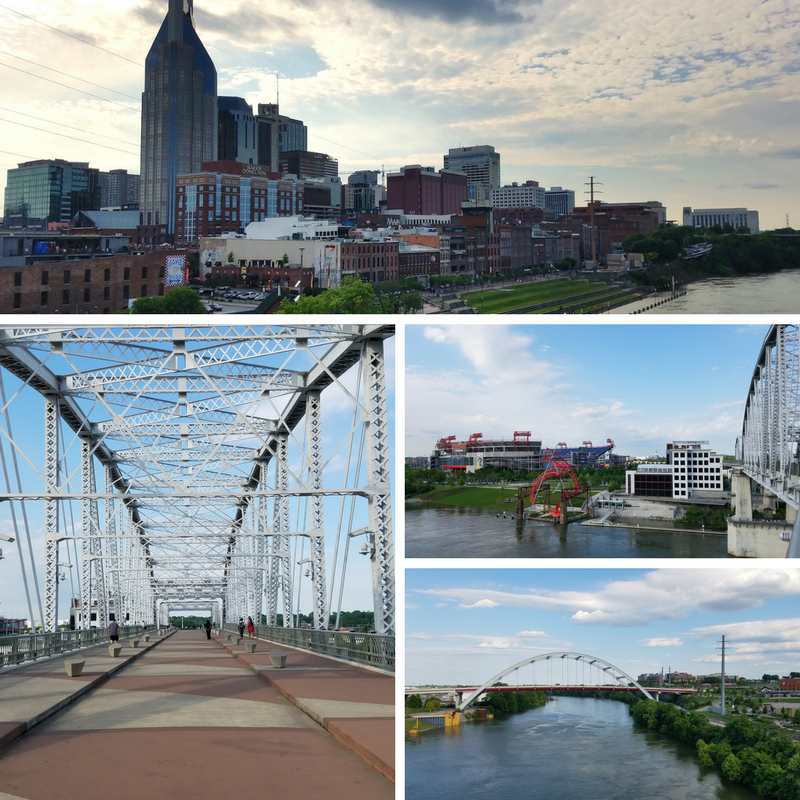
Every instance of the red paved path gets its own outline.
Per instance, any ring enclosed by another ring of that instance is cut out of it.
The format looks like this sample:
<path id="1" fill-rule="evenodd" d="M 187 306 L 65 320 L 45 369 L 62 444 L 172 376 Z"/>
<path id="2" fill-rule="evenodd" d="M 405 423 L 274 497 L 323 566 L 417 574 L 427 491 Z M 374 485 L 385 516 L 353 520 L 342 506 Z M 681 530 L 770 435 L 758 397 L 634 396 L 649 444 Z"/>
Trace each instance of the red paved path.
<path id="1" fill-rule="evenodd" d="M 253 798 L 382 800 L 394 797 L 394 785 L 384 775 L 393 775 L 394 724 L 386 709 L 393 701 L 393 679 L 288 648 L 289 658 L 285 670 L 270 667 L 267 652 L 244 654 L 244 647 L 206 639 L 202 631 L 185 631 L 151 643 L 147 652 L 122 651 L 137 658 L 106 679 L 110 667 L 120 667 L 104 647 L 89 651 L 83 677 L 67 679 L 60 658 L 0 675 L 0 800 L 92 800 L 111 797 L 123 800 Z M 15 733 L 73 693 L 79 687 L 91 690 L 12 742 Z M 260 642 L 257 646 L 265 650 L 276 646 Z"/>

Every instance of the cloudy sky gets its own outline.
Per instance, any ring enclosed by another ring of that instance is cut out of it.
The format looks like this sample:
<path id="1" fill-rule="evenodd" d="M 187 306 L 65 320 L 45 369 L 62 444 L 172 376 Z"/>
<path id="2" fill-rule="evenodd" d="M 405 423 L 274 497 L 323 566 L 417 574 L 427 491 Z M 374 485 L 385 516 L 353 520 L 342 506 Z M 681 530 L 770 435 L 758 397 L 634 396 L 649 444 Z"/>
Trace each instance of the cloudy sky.
<path id="1" fill-rule="evenodd" d="M 563 441 L 573 448 L 588 439 L 596 446 L 614 440 L 617 453 L 634 456 L 664 455 L 668 440 L 707 440 L 717 452 L 733 455 L 736 437 L 740 432 L 750 379 L 768 326 L 612 324 L 477 324 L 406 325 L 406 379 L 405 455 L 429 455 L 439 437 L 454 435 L 463 440 L 476 431 L 486 438 L 512 438 L 514 431 L 528 431 L 550 448 Z"/>
<path id="2" fill-rule="evenodd" d="M 800 617 L 797 612 L 800 593 L 800 570 L 765 568 L 752 564 L 754 568 L 630 569 L 411 569 L 406 572 L 406 684 L 482 682 L 533 655 L 560 651 L 579 652 L 603 659 L 633 676 L 669 669 L 697 674 L 720 672 L 719 643 L 723 634 L 727 638 L 726 673 L 759 678 L 765 673 L 785 675 L 800 670 Z M 533 682 L 522 670 L 518 681 Z M 560 682 L 557 672 L 549 680 Z"/>
<path id="3" fill-rule="evenodd" d="M 195 0 L 196 29 L 218 68 L 220 93 L 243 96 L 252 104 L 275 101 L 279 74 L 281 111 L 309 125 L 309 148 L 336 156 L 342 175 L 365 168 L 394 170 L 409 162 L 442 167 L 442 156 L 451 147 L 491 143 L 501 154 L 503 182 L 533 180 L 574 189 L 579 203 L 590 174 L 603 184 L 601 199 L 611 202 L 661 200 L 671 219 L 680 219 L 682 207 L 746 207 L 760 211 L 762 229 L 800 223 L 796 192 L 800 151 L 797 138 L 800 7 L 791 0 L 737 0 L 689 5 L 678 0 L 640 0 L 636 4 L 602 0 L 408 0 L 402 3 L 367 0 L 278 0 L 265 4 L 234 0 Z M 138 172 L 139 111 L 144 57 L 166 10 L 168 0 L 4 0 L 0 6 L 0 66 L 3 88 L 0 151 L 0 176 L 21 160 L 57 157 Z"/>

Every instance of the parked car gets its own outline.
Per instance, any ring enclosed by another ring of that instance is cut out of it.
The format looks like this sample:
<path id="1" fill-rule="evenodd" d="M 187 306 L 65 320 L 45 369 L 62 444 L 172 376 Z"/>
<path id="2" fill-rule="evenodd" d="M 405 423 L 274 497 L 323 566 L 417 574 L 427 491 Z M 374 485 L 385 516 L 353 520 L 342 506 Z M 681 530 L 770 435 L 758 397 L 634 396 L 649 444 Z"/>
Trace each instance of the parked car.
<path id="1" fill-rule="evenodd" d="M 208 313 L 213 313 L 222 311 L 224 309 L 219 304 L 211 303 L 205 306 Z"/>

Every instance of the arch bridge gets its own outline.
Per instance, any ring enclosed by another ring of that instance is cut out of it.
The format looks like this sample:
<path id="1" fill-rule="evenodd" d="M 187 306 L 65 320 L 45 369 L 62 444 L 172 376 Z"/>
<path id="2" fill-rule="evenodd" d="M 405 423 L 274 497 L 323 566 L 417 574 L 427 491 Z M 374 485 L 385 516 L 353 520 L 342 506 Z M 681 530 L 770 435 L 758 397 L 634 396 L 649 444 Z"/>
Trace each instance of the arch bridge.
<path id="1" fill-rule="evenodd" d="M 517 685 L 516 689 L 534 691 L 541 688 L 555 689 L 584 684 L 593 689 L 602 689 L 600 682 L 587 684 L 586 681 L 570 681 L 570 668 L 575 676 L 578 665 L 602 676 L 609 690 L 619 688 L 621 680 L 634 685 L 647 699 L 655 699 L 652 694 L 632 677 L 609 662 L 595 656 L 575 652 L 559 651 L 529 657 L 505 669 L 485 682 L 482 686 L 462 696 L 457 705 L 457 710 L 463 711 L 471 705 L 482 693 L 507 676 L 533 664 L 542 663 L 547 669 L 549 679 L 543 684 Z M 557 681 L 551 680 L 554 667 L 561 680 Z M 613 679 L 614 683 L 607 683 L 609 678 Z"/>
<path id="2" fill-rule="evenodd" d="M 383 342 L 395 333 L 388 325 L 143 325 L 114 320 L 114 324 L 13 326 L 0 327 L 0 459 L 5 485 L 0 484 L 0 522 L 17 541 L 21 577 L 31 620 L 43 620 L 42 631 L 55 631 L 68 606 L 75 628 L 106 627 L 110 618 L 133 624 L 167 625 L 172 611 L 193 610 L 223 625 L 247 616 L 292 628 L 303 604 L 317 629 L 327 629 L 330 615 L 363 593 L 365 606 L 374 605 L 376 633 L 393 636 L 395 612 L 390 454 Z M 44 564 L 35 564 L 31 529 L 44 529 Z M 70 603 L 59 602 L 59 586 L 70 589 Z M 360 540 L 363 559 L 348 556 Z"/>
<path id="3" fill-rule="evenodd" d="M 733 556 L 800 557 L 800 535 L 797 512 L 800 505 L 800 340 L 797 325 L 772 325 L 765 337 L 750 382 L 741 433 L 737 440 L 736 457 L 740 465 L 734 468 L 731 481 L 735 514 L 728 520 L 728 549 Z M 777 521 L 774 513 L 780 501 L 786 506 L 786 521 Z M 760 514 L 754 519 L 754 505 Z"/>

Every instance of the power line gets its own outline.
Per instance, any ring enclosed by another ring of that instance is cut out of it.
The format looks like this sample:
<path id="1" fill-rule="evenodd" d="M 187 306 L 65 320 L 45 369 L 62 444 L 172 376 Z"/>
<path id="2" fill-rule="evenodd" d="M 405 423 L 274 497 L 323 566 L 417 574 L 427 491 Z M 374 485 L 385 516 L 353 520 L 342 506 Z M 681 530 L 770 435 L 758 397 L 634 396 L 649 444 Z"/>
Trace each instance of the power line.
<path id="1" fill-rule="evenodd" d="M 6 154 L 26 159 L 31 160 L 36 160 L 36 158 L 32 156 L 15 153 L 10 151 L 0 150 L 0 153 Z"/>
<path id="2" fill-rule="evenodd" d="M 122 96 L 127 97 L 138 102 L 141 98 L 125 94 L 117 90 L 108 87 L 93 83 L 77 76 L 70 74 L 54 68 L 51 68 L 37 62 L 26 59 L 4 50 L 0 49 L 0 54 L 12 57 L 37 67 L 74 79 L 78 80 L 92 86 L 116 93 Z"/>
<path id="3" fill-rule="evenodd" d="M 97 147 L 101 147 L 135 156 L 139 155 L 138 153 L 134 153 L 110 146 L 92 142 L 67 135 L 44 129 L 7 119 L 0 119 L 0 122 L 16 125 L 27 128 L 80 142 Z"/>
<path id="4" fill-rule="evenodd" d="M 144 64 L 132 60 L 119 54 L 94 44 L 73 34 L 67 32 L 54 26 L 49 25 L 33 17 L 27 15 L 1 4 L 0 7 L 4 9 L 43 26 L 95 48 L 116 57 L 141 67 L 144 67 Z"/>
<path id="5" fill-rule="evenodd" d="M 104 102 L 113 104 L 119 106 L 127 111 L 138 114 L 140 111 L 136 109 L 132 109 L 128 106 L 122 103 L 104 98 L 85 91 L 53 80 L 14 66 L 0 62 L 1 66 L 17 71 L 64 88 L 79 92 L 93 98 L 101 100 Z"/>
<path id="6" fill-rule="evenodd" d="M 42 122 L 46 122 L 51 125 L 55 125 L 80 132 L 85 132 L 84 129 L 49 120 L 22 112 L 0 106 L 0 111 L 6 111 L 12 114 L 15 114 L 38 120 Z M 130 145 L 139 148 L 140 144 L 136 142 L 131 142 L 107 135 L 92 132 L 92 135 Z"/>

